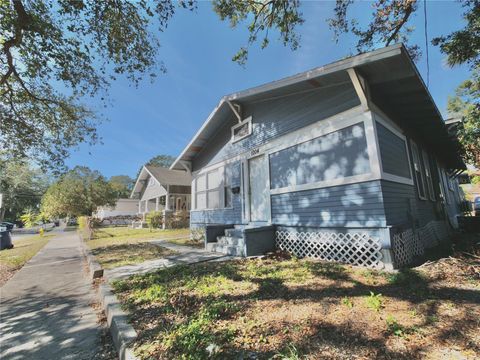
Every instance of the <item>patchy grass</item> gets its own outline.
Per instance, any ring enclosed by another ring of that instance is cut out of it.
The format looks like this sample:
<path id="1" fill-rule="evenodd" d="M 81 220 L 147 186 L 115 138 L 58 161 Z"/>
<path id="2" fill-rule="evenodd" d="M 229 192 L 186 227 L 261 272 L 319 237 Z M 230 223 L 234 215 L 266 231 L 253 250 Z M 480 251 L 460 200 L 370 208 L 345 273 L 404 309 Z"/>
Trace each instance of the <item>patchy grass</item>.
<path id="1" fill-rule="evenodd" d="M 87 245 L 91 248 L 92 252 L 103 267 L 107 269 L 111 268 L 140 263 L 145 261 L 163 257 L 175 254 L 175 252 L 149 242 L 154 239 L 174 239 L 189 234 L 189 229 L 154 230 L 144 229 L 132 229 L 124 227 L 113 227 L 111 228 L 101 228 L 94 231 L 92 240 L 87 241 Z"/>
<path id="2" fill-rule="evenodd" d="M 149 240 L 156 239 L 177 239 L 177 238 L 189 236 L 190 232 L 189 228 L 181 229 L 168 229 L 164 230 L 160 229 L 133 229 L 126 227 L 109 227 L 105 228 L 95 229 L 91 242 L 109 244 L 109 239 L 113 242 L 123 239 Z"/>
<path id="3" fill-rule="evenodd" d="M 113 244 L 106 246 L 97 247 L 92 249 L 92 252 L 95 256 L 98 262 L 106 269 L 141 263 L 145 261 L 164 257 L 175 254 L 175 252 L 160 246 L 145 242 L 139 242 L 129 241 L 123 243 Z"/>
<path id="4" fill-rule="evenodd" d="M 394 275 L 379 271 L 367 271 L 349 266 L 305 260 L 271 257 L 262 259 L 245 259 L 236 261 L 205 263 L 192 266 L 177 266 L 115 282 L 115 291 L 130 314 L 132 323 L 140 335 L 136 343 L 136 353 L 143 359 L 231 359 L 235 358 L 278 359 L 362 359 L 366 358 L 399 359 L 438 358 L 452 349 L 462 354 L 464 359 L 474 359 L 480 350 L 480 293 L 457 271 L 454 278 L 432 276 L 428 269 L 410 270 Z"/>
<path id="5" fill-rule="evenodd" d="M 53 234 L 50 234 L 41 236 L 39 235 L 34 235 L 23 238 L 22 239 L 14 240 L 14 249 L 5 249 L 0 252 L 0 286 L 7 282 L 14 274 L 17 271 L 41 249 L 48 242 L 50 238 L 54 236 Z"/>

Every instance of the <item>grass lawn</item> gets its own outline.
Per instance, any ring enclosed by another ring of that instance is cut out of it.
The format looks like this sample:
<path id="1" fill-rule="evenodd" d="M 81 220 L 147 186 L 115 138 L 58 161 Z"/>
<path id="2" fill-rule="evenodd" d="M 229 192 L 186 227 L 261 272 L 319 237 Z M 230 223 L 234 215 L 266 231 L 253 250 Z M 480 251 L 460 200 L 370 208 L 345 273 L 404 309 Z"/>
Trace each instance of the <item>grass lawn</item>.
<path id="1" fill-rule="evenodd" d="M 135 345 L 137 354 L 143 359 L 383 359 L 478 359 L 480 347 L 480 261 L 471 256 L 467 259 L 445 258 L 416 269 L 390 273 L 310 260 L 300 260 L 280 254 L 275 257 L 198 264 L 193 266 L 178 266 L 143 275 L 139 275 L 114 283 L 115 291 L 130 314 L 130 320 L 140 335 Z"/>
<path id="2" fill-rule="evenodd" d="M 125 227 L 112 227 L 106 228 L 96 229 L 92 240 L 87 241 L 87 245 L 92 249 L 92 252 L 103 267 L 107 269 L 122 266 L 140 263 L 149 260 L 163 257 L 174 254 L 174 252 L 160 246 L 148 242 L 153 239 L 175 239 L 181 237 L 189 236 L 189 229 L 172 229 L 164 230 L 132 229 Z"/>
<path id="3" fill-rule="evenodd" d="M 45 234 L 43 237 L 39 235 L 34 235 L 22 238 L 23 239 L 14 240 L 14 249 L 5 249 L 0 252 L 0 286 L 7 282 L 14 274 L 17 271 L 41 249 L 50 240 L 48 239 L 55 235 L 51 234 Z"/>

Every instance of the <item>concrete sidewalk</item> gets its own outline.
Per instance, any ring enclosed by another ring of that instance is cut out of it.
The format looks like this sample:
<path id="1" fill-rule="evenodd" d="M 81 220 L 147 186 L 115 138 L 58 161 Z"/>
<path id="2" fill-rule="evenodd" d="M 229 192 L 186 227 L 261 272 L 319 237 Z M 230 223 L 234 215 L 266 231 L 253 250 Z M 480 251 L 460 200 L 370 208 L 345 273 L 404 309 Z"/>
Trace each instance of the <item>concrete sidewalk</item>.
<path id="1" fill-rule="evenodd" d="M 234 257 L 216 253 L 208 252 L 203 249 L 170 243 L 166 240 L 154 240 L 149 242 L 169 249 L 177 252 L 177 254 L 158 259 L 150 260 L 139 264 L 129 265 L 111 269 L 104 269 L 104 277 L 109 281 L 121 279 L 137 274 L 141 274 L 157 270 L 158 269 L 181 264 L 191 264 L 209 261 L 222 261 L 235 258 Z"/>
<path id="2" fill-rule="evenodd" d="M 96 298 L 90 282 L 85 275 L 83 258 L 81 254 L 79 236 L 74 232 L 62 232 L 55 230 L 56 236 L 0 289 L 0 356 L 1 360 L 12 359 L 94 359 L 101 358 L 102 348 L 102 326 L 98 323 L 97 314 L 90 305 Z"/>

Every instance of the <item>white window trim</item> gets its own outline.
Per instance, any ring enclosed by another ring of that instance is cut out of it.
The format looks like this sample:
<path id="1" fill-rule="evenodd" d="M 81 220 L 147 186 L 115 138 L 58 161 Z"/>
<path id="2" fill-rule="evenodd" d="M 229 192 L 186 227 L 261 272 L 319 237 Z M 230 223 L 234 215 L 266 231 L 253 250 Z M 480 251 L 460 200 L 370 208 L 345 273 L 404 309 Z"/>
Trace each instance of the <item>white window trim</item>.
<path id="1" fill-rule="evenodd" d="M 211 167 L 205 168 L 198 172 L 193 174 L 192 189 L 192 207 L 191 211 L 207 211 L 224 210 L 233 209 L 233 195 L 232 198 L 231 207 L 225 207 L 225 189 L 226 167 L 226 163 L 222 162 L 220 165 L 213 168 Z M 197 178 L 202 175 L 205 176 L 206 187 L 205 190 L 199 191 L 201 193 L 206 193 L 206 203 L 207 207 L 202 209 L 197 209 L 197 192 Z M 208 189 L 208 174 L 214 171 L 219 171 L 217 170 L 221 170 L 221 178 L 219 186 L 213 189 Z M 219 190 L 219 208 L 212 208 L 208 207 L 208 191 Z"/>
<path id="2" fill-rule="evenodd" d="M 449 173 L 445 172 L 447 179 L 447 181 L 448 189 L 453 192 L 454 190 L 453 183 L 451 177 L 447 174 Z"/>
<path id="3" fill-rule="evenodd" d="M 378 163 L 380 168 L 381 174 L 382 179 L 394 182 L 401 183 L 414 186 L 414 181 L 411 170 L 412 160 L 411 160 L 408 148 L 407 139 L 401 130 L 383 113 L 378 109 L 374 106 L 376 110 L 371 112 L 373 117 L 374 123 L 373 127 L 375 136 L 376 146 L 376 152 L 378 155 Z M 411 177 L 405 177 L 392 174 L 388 173 L 383 170 L 383 165 L 381 159 L 381 154 L 378 135 L 376 124 L 376 122 L 382 125 L 403 141 L 405 147 L 405 151 L 407 155 L 407 160 L 408 170 Z"/>
<path id="4" fill-rule="evenodd" d="M 156 180 L 152 175 L 149 179 L 147 187 L 154 186 L 157 182 Z"/>
<path id="5" fill-rule="evenodd" d="M 427 152 L 424 149 L 422 152 L 422 156 L 423 160 L 426 179 L 428 188 L 429 196 L 430 200 L 432 201 L 436 201 L 435 192 L 433 183 L 433 179 L 431 170 L 430 161 L 430 157 Z"/>
<path id="6" fill-rule="evenodd" d="M 424 191 L 424 195 L 423 197 L 420 193 L 419 186 L 418 182 L 416 183 L 418 198 L 421 200 L 427 200 L 426 193 L 427 191 L 425 182 L 425 178 L 423 169 L 423 165 L 421 163 L 421 156 L 420 149 L 414 141 L 410 139 L 410 145 L 411 143 L 413 161 L 414 169 L 414 175 L 416 180 L 419 181 L 416 178 L 416 173 L 415 166 L 417 166 L 418 164 L 420 176 L 423 186 Z M 418 156 L 415 156 L 415 152 L 416 154 Z"/>
<path id="7" fill-rule="evenodd" d="M 250 116 L 248 117 L 237 124 L 231 127 L 231 142 L 234 143 L 239 141 L 251 135 L 252 133 L 252 116 Z M 248 133 L 242 136 L 235 139 L 234 132 L 237 128 L 244 126 L 246 124 L 248 124 Z"/>
<path id="8" fill-rule="evenodd" d="M 448 186 L 448 176 L 446 173 L 445 169 L 442 167 L 443 168 L 439 168 L 441 180 L 441 182 L 443 189 L 442 189 L 444 194 L 445 200 L 447 204 L 450 204 L 451 202 Z"/>

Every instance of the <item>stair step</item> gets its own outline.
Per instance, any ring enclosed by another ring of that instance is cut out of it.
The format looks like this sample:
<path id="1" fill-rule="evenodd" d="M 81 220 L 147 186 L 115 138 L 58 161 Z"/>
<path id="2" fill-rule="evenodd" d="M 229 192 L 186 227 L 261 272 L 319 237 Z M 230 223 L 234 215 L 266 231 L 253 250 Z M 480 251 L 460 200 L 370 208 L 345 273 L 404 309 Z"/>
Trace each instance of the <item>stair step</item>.
<path id="1" fill-rule="evenodd" d="M 217 252 L 222 253 L 226 255 L 235 256 L 240 256 L 238 257 L 244 256 L 244 254 L 243 247 L 237 246 L 232 246 L 224 245 L 217 243 L 214 248 L 216 253 Z"/>
<path id="2" fill-rule="evenodd" d="M 244 242 L 244 239 L 242 238 L 227 236 L 220 236 L 218 237 L 217 238 L 217 243 L 222 244 L 220 245 L 237 246 L 243 246 Z"/>
<path id="3" fill-rule="evenodd" d="M 215 252 L 215 246 L 218 244 L 215 242 L 210 242 L 212 243 L 207 243 L 205 249 L 207 251 L 211 252 Z"/>
<path id="4" fill-rule="evenodd" d="M 225 231 L 224 231 L 226 236 L 233 237 L 243 238 L 243 229 L 231 228 L 229 229 L 225 229 Z"/>

